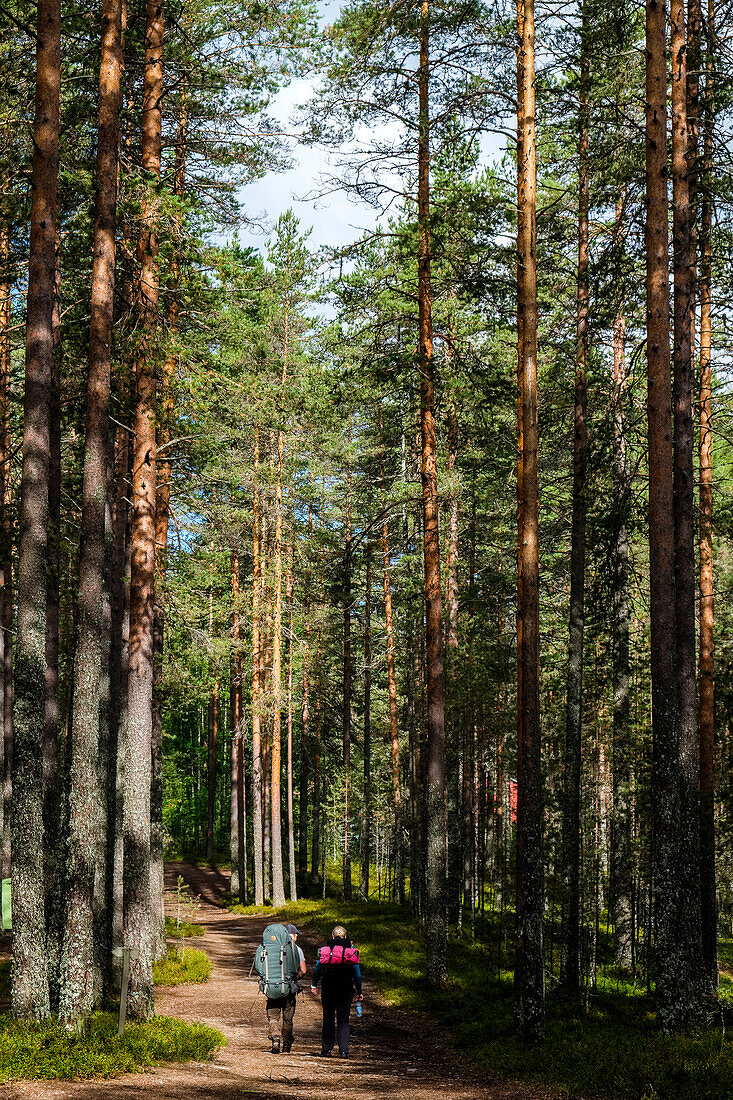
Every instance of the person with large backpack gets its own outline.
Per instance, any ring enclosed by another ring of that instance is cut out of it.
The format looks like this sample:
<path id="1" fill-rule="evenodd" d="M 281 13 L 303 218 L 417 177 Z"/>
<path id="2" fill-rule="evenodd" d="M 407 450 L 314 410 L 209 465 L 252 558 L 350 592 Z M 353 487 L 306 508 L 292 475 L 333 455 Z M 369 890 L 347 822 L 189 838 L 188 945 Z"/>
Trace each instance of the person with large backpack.
<path id="1" fill-rule="evenodd" d="M 333 930 L 331 939 L 320 949 L 312 980 L 311 991 L 314 996 L 318 996 L 318 983 L 321 981 L 323 1014 L 322 1041 L 321 1055 L 329 1058 L 336 1040 L 342 1058 L 349 1057 L 349 1018 L 354 992 L 359 1003 L 363 1000 L 362 983 L 359 955 L 343 926 L 337 925 Z"/>
<path id="2" fill-rule="evenodd" d="M 268 1037 L 271 1043 L 273 1054 L 280 1054 L 281 1045 L 284 1053 L 289 1053 L 293 1040 L 293 1022 L 296 1005 L 296 996 L 300 989 L 298 979 L 306 970 L 303 953 L 296 943 L 298 932 L 294 925 L 272 924 L 266 927 L 263 933 L 262 944 L 258 947 L 253 964 L 260 978 L 259 989 L 266 997 L 266 1014 L 268 1026 Z"/>

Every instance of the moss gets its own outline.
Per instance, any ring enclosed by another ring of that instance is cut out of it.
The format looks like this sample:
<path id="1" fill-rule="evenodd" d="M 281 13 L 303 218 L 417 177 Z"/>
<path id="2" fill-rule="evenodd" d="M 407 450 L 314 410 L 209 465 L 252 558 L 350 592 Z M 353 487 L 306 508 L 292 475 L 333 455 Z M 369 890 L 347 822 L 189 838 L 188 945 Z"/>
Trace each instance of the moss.
<path id="1" fill-rule="evenodd" d="M 182 950 L 177 947 L 172 947 L 168 949 L 166 958 L 155 962 L 153 966 L 153 977 L 155 985 L 166 986 L 188 983 L 201 983 L 207 981 L 211 972 L 212 964 L 205 952 L 187 947 Z"/>
<path id="2" fill-rule="evenodd" d="M 189 1024 L 177 1019 L 158 1016 L 146 1023 L 128 1024 L 122 1037 L 117 1037 L 117 1017 L 109 1013 L 95 1013 L 92 1019 L 89 1036 L 82 1040 L 71 1036 L 54 1021 L 32 1024 L 14 1020 L 8 1015 L 0 1016 L 0 1084 L 15 1079 L 111 1077 L 122 1073 L 135 1072 L 165 1062 L 209 1059 L 227 1041 L 218 1031 L 200 1024 Z"/>

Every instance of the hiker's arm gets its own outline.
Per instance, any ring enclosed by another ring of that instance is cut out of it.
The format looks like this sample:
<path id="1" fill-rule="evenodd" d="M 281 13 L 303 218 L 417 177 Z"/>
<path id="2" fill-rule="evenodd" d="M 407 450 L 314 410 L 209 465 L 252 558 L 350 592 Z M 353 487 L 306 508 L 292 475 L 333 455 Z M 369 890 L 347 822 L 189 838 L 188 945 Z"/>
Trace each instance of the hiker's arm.
<path id="1" fill-rule="evenodd" d="M 320 961 L 321 960 L 317 961 L 313 972 L 313 976 L 311 984 L 311 991 L 314 995 L 317 994 L 317 989 L 318 983 L 320 979 L 321 973 L 321 965 Z"/>
<path id="2" fill-rule="evenodd" d="M 359 963 L 353 965 L 353 977 L 357 995 L 359 999 L 362 997 L 362 977 Z"/>

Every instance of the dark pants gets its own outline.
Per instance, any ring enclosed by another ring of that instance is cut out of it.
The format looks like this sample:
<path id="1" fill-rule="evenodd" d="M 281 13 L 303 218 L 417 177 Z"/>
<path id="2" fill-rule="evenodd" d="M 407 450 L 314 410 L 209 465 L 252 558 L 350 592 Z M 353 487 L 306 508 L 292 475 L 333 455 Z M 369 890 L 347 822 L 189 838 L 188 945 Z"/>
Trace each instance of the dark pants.
<path id="1" fill-rule="evenodd" d="M 322 1036 L 322 1051 L 330 1053 L 337 1040 L 339 1049 L 342 1055 L 348 1054 L 349 1046 L 349 1018 L 353 995 L 353 990 L 344 991 L 322 988 L 323 1021 Z"/>
<path id="2" fill-rule="evenodd" d="M 282 1038 L 284 1043 L 289 1044 L 293 1041 L 293 1021 L 296 1005 L 296 999 L 295 994 L 287 997 L 274 999 L 268 998 L 266 1005 L 266 1013 L 268 1025 L 268 1038 L 271 1040 L 280 1034 L 280 1018 L 282 1014 Z"/>

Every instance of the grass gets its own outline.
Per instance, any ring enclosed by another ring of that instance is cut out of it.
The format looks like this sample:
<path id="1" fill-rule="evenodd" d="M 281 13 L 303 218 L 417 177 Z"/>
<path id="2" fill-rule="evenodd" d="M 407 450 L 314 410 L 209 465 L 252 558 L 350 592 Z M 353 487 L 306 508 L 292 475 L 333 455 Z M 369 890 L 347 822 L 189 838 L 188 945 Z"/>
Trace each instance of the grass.
<path id="1" fill-rule="evenodd" d="M 498 927 L 489 921 L 486 927 L 488 943 L 478 944 L 453 936 L 448 944 L 449 990 L 436 993 L 427 988 L 422 977 L 425 947 L 424 933 L 406 906 L 373 903 L 345 903 L 331 898 L 324 900 L 306 900 L 280 910 L 233 907 L 234 912 L 257 912 L 311 926 L 324 938 L 336 922 L 344 923 L 361 952 L 364 971 L 390 1003 L 430 1016 L 448 1030 L 452 1043 L 490 1078 L 528 1081 L 551 1089 L 560 1095 L 591 1100 L 730 1100 L 733 1093 L 733 1043 L 722 1023 L 699 1037 L 662 1036 L 656 1028 L 653 1008 L 644 990 L 609 965 L 597 992 L 589 993 L 582 1008 L 563 1001 L 556 995 L 549 996 L 544 1042 L 529 1052 L 514 1033 L 511 957 L 498 951 Z M 733 1004 L 733 981 L 721 979 L 721 1002 Z M 609 945 L 601 943 L 601 958 Z"/>
<path id="2" fill-rule="evenodd" d="M 199 937 L 203 936 L 205 932 L 204 926 L 187 920 L 177 921 L 175 917 L 166 916 L 165 921 L 165 928 L 167 936 L 174 939 L 185 939 Z"/>
<path id="3" fill-rule="evenodd" d="M 93 1015 L 89 1037 L 82 1039 L 72 1037 L 54 1021 L 33 1024 L 16 1021 L 8 1015 L 0 1015 L 0 1084 L 19 1079 L 65 1079 L 115 1076 L 123 1073 L 139 1071 L 165 1062 L 202 1061 L 209 1059 L 227 1040 L 217 1031 L 201 1024 L 189 1024 L 177 1019 L 157 1016 L 146 1023 L 128 1024 L 122 1037 L 117 1038 L 117 1020 L 115 1014 L 98 1012 Z"/>
<path id="4" fill-rule="evenodd" d="M 167 986 L 189 983 L 201 983 L 207 981 L 210 975 L 212 966 L 211 961 L 204 951 L 188 948 L 182 951 L 177 947 L 168 947 L 166 958 L 155 962 L 153 966 L 154 985 Z"/>

